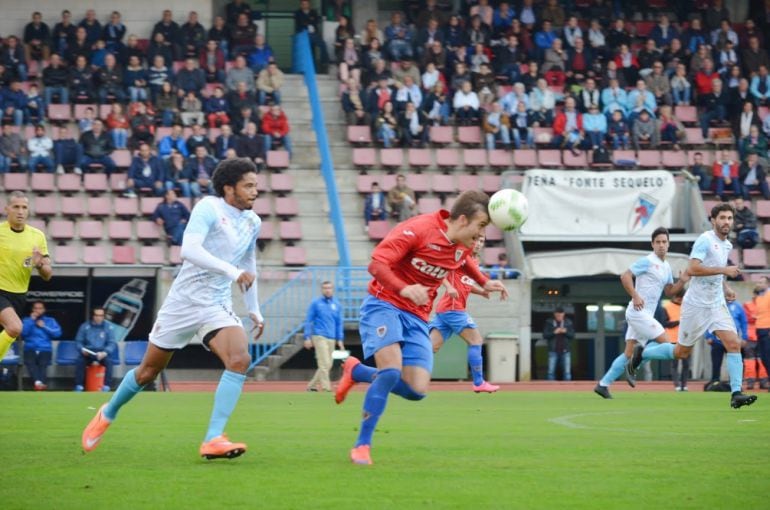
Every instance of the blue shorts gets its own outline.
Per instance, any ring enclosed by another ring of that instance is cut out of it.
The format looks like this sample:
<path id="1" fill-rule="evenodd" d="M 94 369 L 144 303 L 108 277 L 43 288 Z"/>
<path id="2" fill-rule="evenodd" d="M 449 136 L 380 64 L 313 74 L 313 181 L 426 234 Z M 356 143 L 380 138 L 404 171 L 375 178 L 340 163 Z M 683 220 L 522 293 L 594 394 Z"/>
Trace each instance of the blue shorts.
<path id="1" fill-rule="evenodd" d="M 476 329 L 477 326 L 471 317 L 466 312 L 460 311 L 446 311 L 448 312 L 438 313 L 430 323 L 428 327 L 430 331 L 437 329 L 442 336 L 442 340 L 446 340 L 454 334 L 459 335 L 464 329 Z"/>
<path id="2" fill-rule="evenodd" d="M 415 315 L 400 309 L 389 303 L 369 295 L 364 300 L 360 309 L 360 316 L 359 329 L 365 357 L 370 358 L 381 349 L 395 343 L 399 343 L 402 351 L 402 362 L 404 366 L 419 366 L 431 372 L 433 365 L 433 353 L 427 323 Z"/>

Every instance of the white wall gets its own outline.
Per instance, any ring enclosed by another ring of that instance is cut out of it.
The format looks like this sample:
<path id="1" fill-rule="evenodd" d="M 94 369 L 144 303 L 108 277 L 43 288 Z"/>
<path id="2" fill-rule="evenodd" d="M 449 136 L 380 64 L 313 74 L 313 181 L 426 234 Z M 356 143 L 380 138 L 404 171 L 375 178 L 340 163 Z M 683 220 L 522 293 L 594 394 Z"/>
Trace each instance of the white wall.
<path id="1" fill-rule="evenodd" d="M 160 20 L 163 9 L 172 9 L 175 21 L 181 25 L 186 21 L 189 11 L 194 10 L 198 12 L 200 22 L 206 29 L 210 28 L 212 18 L 212 0 L 110 0 L 62 0 L 54 2 L 50 0 L 0 0 L 0 33 L 3 37 L 14 34 L 21 37 L 25 26 L 31 19 L 32 12 L 38 11 L 42 13 L 43 19 L 51 29 L 60 19 L 61 10 L 67 9 L 72 12 L 73 23 L 77 24 L 84 18 L 86 10 L 92 8 L 96 10 L 98 20 L 103 24 L 109 21 L 110 13 L 114 10 L 119 11 L 127 28 L 127 35 L 133 33 L 142 38 L 149 38 L 155 23 Z"/>

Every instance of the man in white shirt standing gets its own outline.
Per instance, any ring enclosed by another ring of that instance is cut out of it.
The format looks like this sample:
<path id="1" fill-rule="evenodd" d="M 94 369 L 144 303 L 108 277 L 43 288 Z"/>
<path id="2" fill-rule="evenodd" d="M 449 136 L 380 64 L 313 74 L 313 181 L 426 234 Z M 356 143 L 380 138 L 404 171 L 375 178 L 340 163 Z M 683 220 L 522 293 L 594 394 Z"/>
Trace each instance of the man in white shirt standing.
<path id="1" fill-rule="evenodd" d="M 263 332 L 264 322 L 258 302 L 256 278 L 256 242 L 262 221 L 251 209 L 257 194 L 257 171 L 253 162 L 244 158 L 224 160 L 218 166 L 212 178 L 216 196 L 204 197 L 193 210 L 183 237 L 181 253 L 184 263 L 159 311 L 149 338 L 149 346 L 139 367 L 128 372 L 110 402 L 102 406 L 83 432 L 82 447 L 87 452 L 95 449 L 120 408 L 157 377 L 169 362 L 175 351 L 185 347 L 196 333 L 202 339 L 203 345 L 221 359 L 225 368 L 214 397 L 214 405 L 207 433 L 199 451 L 204 458 L 234 458 L 246 452 L 246 444 L 231 442 L 224 433 L 224 428 L 239 399 L 250 362 L 247 334 L 240 319 L 232 310 L 232 282 L 236 283 L 244 294 L 245 303 L 257 337 Z"/>
<path id="2" fill-rule="evenodd" d="M 27 141 L 27 147 L 29 155 L 29 159 L 28 163 L 30 172 L 36 172 L 38 165 L 42 165 L 45 171 L 50 172 L 54 172 L 54 162 L 52 157 L 53 143 L 52 139 L 45 134 L 45 130 L 43 126 L 39 124 L 35 126 L 35 135 Z"/>
<path id="3" fill-rule="evenodd" d="M 692 247 L 688 270 L 693 279 L 682 303 L 678 340 L 677 344 L 665 343 L 645 347 L 637 346 L 627 367 L 627 372 L 634 373 L 642 361 L 652 359 L 684 359 L 689 357 L 695 343 L 708 332 L 715 333 L 727 351 L 727 365 L 732 393 L 730 405 L 735 408 L 753 404 L 758 397 L 741 393 L 743 370 L 741 351 L 741 341 L 737 333 L 734 321 L 727 307 L 726 297 L 735 297 L 735 292 L 726 282 L 725 277 L 736 277 L 741 272 L 737 266 L 727 266 L 728 258 L 732 245 L 728 238 L 733 226 L 735 210 L 729 203 L 720 203 L 712 208 L 710 216 L 713 229 L 701 234 Z"/>

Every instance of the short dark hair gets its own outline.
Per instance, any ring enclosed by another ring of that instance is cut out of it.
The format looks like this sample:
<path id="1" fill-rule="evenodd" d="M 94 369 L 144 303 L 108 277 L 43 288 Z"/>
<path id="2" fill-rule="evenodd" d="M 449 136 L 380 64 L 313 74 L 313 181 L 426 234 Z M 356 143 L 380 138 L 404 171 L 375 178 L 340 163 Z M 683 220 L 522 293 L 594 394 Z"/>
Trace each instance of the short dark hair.
<path id="1" fill-rule="evenodd" d="M 478 211 L 488 215 L 489 196 L 482 191 L 476 190 L 466 190 L 458 196 L 451 209 L 450 214 L 450 218 L 454 220 L 463 215 L 470 220 Z"/>
<path id="2" fill-rule="evenodd" d="M 651 237 L 651 241 L 654 242 L 656 238 L 660 235 L 666 235 L 667 239 L 670 239 L 670 234 L 667 228 L 665 227 L 658 227 L 652 232 Z"/>
<path id="3" fill-rule="evenodd" d="M 564 313 L 565 310 L 564 309 L 562 306 L 558 306 L 554 309 L 554 313 Z"/>
<path id="4" fill-rule="evenodd" d="M 105 309 L 106 308 L 99 306 L 92 308 L 91 313 L 92 315 L 96 313 L 96 312 L 102 310 L 104 313 Z"/>
<path id="5" fill-rule="evenodd" d="M 212 177 L 212 181 L 216 195 L 220 197 L 224 197 L 224 186 L 235 186 L 242 179 L 245 174 L 258 172 L 255 164 L 249 158 L 236 158 L 221 161 L 215 169 Z"/>
<path id="6" fill-rule="evenodd" d="M 329 285 L 333 285 L 333 283 L 332 282 L 328 280 L 325 280 L 321 282 L 321 286 Z"/>
<path id="7" fill-rule="evenodd" d="M 716 205 L 711 209 L 710 218 L 712 219 L 716 219 L 720 212 L 730 212 L 734 217 L 735 213 L 735 208 L 731 204 L 726 202 L 723 202 Z"/>

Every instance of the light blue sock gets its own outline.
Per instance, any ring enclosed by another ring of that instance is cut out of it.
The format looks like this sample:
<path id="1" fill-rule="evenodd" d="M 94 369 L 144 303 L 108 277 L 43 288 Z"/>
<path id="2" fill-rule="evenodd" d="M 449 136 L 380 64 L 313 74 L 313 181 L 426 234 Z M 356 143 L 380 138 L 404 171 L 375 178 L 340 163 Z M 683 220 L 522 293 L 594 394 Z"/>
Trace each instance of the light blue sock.
<path id="1" fill-rule="evenodd" d="M 104 409 L 103 413 L 111 422 L 115 419 L 118 412 L 121 407 L 128 402 L 138 393 L 144 388 L 136 382 L 135 375 L 135 369 L 131 369 L 124 377 L 121 383 Z"/>
<path id="2" fill-rule="evenodd" d="M 351 373 L 353 380 L 357 382 L 364 382 L 371 383 L 373 380 L 377 372 L 376 368 L 365 365 L 362 363 L 358 363 L 353 369 Z"/>
<path id="3" fill-rule="evenodd" d="M 601 386 L 608 387 L 623 374 L 628 359 L 623 352 L 613 360 L 613 361 L 610 367 L 599 383 Z"/>
<path id="4" fill-rule="evenodd" d="M 478 386 L 484 382 L 483 373 L 483 361 L 481 353 L 482 349 L 481 345 L 469 345 L 467 351 L 467 358 L 473 380 L 473 385 Z"/>
<path id="5" fill-rule="evenodd" d="M 226 370 L 222 375 L 214 397 L 214 406 L 212 412 L 208 429 L 204 441 L 207 442 L 218 436 L 222 435 L 227 422 L 237 403 L 241 394 L 243 385 L 246 379 L 246 375 Z"/>
<path id="6" fill-rule="evenodd" d="M 674 354 L 675 344 L 666 342 L 663 343 L 651 344 L 644 348 L 642 359 L 644 360 L 674 360 Z"/>
<path id="7" fill-rule="evenodd" d="M 734 353 L 727 353 L 727 366 L 730 382 L 731 392 L 740 392 L 741 390 L 743 375 L 743 362 L 741 352 L 736 352 Z"/>
<path id="8" fill-rule="evenodd" d="M 363 417 L 358 438 L 355 445 L 357 447 L 363 445 L 371 445 L 372 437 L 379 419 L 385 409 L 387 403 L 388 395 L 400 380 L 401 374 L 400 370 L 393 368 L 379 370 L 376 376 L 368 389 L 364 400 L 363 409 Z"/>

